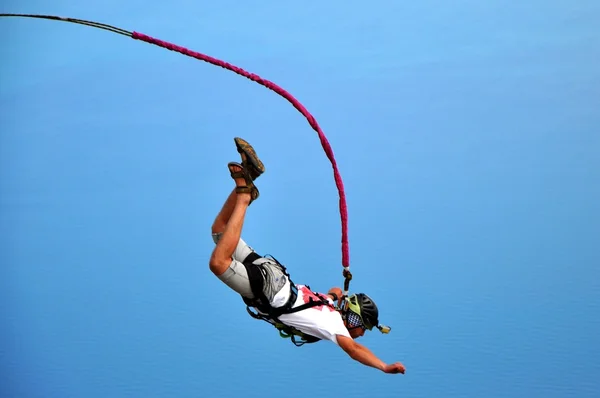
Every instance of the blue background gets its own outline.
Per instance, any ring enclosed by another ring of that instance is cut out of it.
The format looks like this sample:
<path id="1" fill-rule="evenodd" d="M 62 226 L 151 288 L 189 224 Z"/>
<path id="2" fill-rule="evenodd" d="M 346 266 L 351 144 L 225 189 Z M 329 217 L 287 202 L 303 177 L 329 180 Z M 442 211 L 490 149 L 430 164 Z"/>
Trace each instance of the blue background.
<path id="1" fill-rule="evenodd" d="M 180 0 L 158 3 L 106 0 L 101 2 L 8 0 L 1 12 L 45 13 L 101 21 L 170 41 L 230 62 L 277 83 L 297 97 L 317 119 L 333 147 L 347 193 L 353 291 L 369 292 L 381 309 L 381 321 L 392 326 L 392 334 L 369 333 L 361 340 L 386 362 L 403 361 L 407 375 L 387 375 L 353 361 L 331 342 L 296 348 L 268 325 L 249 318 L 240 299 L 209 272 L 210 225 L 232 185 L 225 163 L 238 159 L 232 137 L 248 138 L 266 164 L 267 172 L 256 182 L 262 195 L 250 208 L 242 236 L 260 252 L 273 254 L 289 267 L 295 280 L 321 291 L 342 283 L 338 195 L 330 166 L 315 132 L 289 103 L 272 92 L 231 72 L 137 41 L 83 26 L 38 20 L 1 18 L 0 152 L 1 266 L 1 397 L 323 397 L 597 397 L 600 390 L 600 248 L 600 4 L 596 1 L 459 1 L 197 2 Z"/>

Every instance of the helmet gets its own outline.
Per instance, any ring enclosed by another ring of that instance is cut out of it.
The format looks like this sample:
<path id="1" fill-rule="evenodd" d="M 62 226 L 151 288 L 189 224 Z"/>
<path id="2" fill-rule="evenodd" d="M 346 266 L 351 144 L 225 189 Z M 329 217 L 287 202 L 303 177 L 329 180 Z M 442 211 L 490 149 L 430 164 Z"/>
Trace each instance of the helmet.
<path id="1" fill-rule="evenodd" d="M 363 324 L 368 330 L 372 330 L 373 327 L 379 327 L 378 315 L 379 315 L 377 306 L 370 297 L 363 293 L 360 293 L 349 296 L 347 310 L 348 310 L 360 316 Z"/>

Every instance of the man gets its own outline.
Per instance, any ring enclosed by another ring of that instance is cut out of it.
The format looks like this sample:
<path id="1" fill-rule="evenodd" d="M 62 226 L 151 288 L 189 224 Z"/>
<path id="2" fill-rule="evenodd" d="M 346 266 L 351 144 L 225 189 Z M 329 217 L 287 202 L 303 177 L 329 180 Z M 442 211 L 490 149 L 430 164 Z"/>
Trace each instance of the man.
<path id="1" fill-rule="evenodd" d="M 265 170 L 253 147 L 242 138 L 234 138 L 242 163 L 229 162 L 228 167 L 236 186 L 228 197 L 212 226 L 212 236 L 216 245 L 209 261 L 210 269 L 219 279 L 240 295 L 249 307 L 257 308 L 258 317 L 269 321 L 283 330 L 303 336 L 310 342 L 321 340 L 329 340 L 336 344 L 354 360 L 387 373 L 405 373 L 405 368 L 400 362 L 386 364 L 363 345 L 359 344 L 355 340 L 374 327 L 382 328 L 378 323 L 378 310 L 373 301 L 364 294 L 353 295 L 348 298 L 342 298 L 341 288 L 331 288 L 327 295 L 321 295 L 313 292 L 305 285 L 296 284 L 291 281 L 285 267 L 276 260 L 258 255 L 241 237 L 245 215 L 250 204 L 259 197 L 259 192 L 254 182 Z M 338 301 L 339 309 L 334 306 L 334 301 Z"/>

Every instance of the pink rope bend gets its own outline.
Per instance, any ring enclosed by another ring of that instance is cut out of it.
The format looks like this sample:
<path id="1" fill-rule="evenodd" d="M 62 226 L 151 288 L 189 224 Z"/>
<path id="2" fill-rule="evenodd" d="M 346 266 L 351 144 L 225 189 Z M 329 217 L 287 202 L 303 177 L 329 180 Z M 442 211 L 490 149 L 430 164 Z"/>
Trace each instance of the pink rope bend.
<path id="1" fill-rule="evenodd" d="M 264 86 L 280 95 L 290 102 L 301 114 L 305 116 L 311 126 L 318 134 L 322 146 L 333 167 L 335 181 L 339 194 L 339 205 L 342 227 L 342 264 L 344 268 L 349 269 L 349 251 L 347 221 L 348 221 L 346 200 L 343 183 L 334 156 L 332 148 L 316 120 L 299 101 L 288 92 L 276 84 L 257 75 L 244 70 L 228 63 L 201 53 L 196 52 L 174 44 L 150 37 L 141 33 L 133 32 L 131 37 L 169 50 L 178 52 L 184 55 L 218 66 L 236 73 Z"/>

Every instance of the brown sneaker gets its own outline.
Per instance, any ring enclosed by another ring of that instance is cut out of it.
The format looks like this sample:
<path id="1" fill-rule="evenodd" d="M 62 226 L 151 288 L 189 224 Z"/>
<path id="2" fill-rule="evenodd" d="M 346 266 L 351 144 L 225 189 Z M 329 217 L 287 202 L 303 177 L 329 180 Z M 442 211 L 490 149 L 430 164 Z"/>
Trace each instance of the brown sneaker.
<path id="1" fill-rule="evenodd" d="M 254 180 L 260 176 L 266 170 L 262 162 L 258 157 L 254 149 L 248 142 L 241 138 L 237 137 L 234 139 L 237 149 L 241 156 L 242 160 L 242 164 L 247 171 L 251 179 Z"/>

